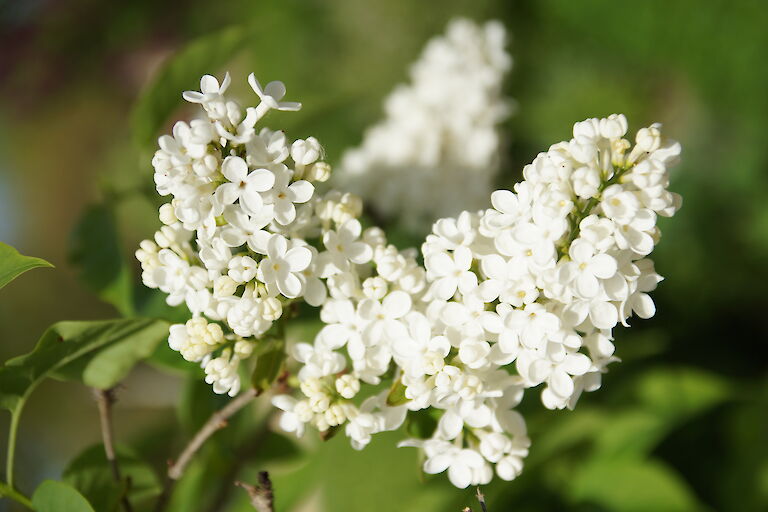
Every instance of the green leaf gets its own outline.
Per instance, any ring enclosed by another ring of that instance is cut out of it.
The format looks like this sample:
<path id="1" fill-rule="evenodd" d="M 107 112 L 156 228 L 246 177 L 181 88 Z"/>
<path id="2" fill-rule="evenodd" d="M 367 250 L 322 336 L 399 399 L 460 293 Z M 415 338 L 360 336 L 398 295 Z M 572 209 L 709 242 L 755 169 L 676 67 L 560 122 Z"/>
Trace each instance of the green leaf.
<path id="1" fill-rule="evenodd" d="M 165 321 L 156 320 L 153 324 L 142 330 L 140 334 L 129 336 L 122 339 L 101 350 L 89 361 L 82 374 L 82 380 L 86 385 L 101 389 L 108 389 L 113 387 L 126 377 L 137 363 L 150 357 L 159 345 L 164 343 L 168 336 L 168 325 Z"/>
<path id="2" fill-rule="evenodd" d="M 571 481 L 570 489 L 572 498 L 578 502 L 596 503 L 611 511 L 622 512 L 645 512 L 653 510 L 669 512 L 701 510 L 701 505 L 688 486 L 675 472 L 660 462 L 644 460 L 621 460 L 611 461 L 603 459 L 581 466 Z"/>
<path id="3" fill-rule="evenodd" d="M 400 378 L 394 381 L 387 396 L 386 401 L 387 406 L 397 406 L 402 405 L 406 403 L 410 400 L 405 395 L 406 386 L 403 385 Z"/>
<path id="4" fill-rule="evenodd" d="M 728 398 L 729 388 L 726 382 L 718 376 L 698 370 L 683 368 L 661 368 L 643 374 L 634 384 L 635 394 L 639 395 L 640 407 L 616 412 L 595 428 L 595 438 L 594 457 L 611 459 L 622 458 L 636 458 L 645 456 L 667 435 L 681 423 Z"/>
<path id="5" fill-rule="evenodd" d="M 644 410 L 630 410 L 613 414 L 600 427 L 596 432 L 594 456 L 613 459 L 620 458 L 642 457 L 651 451 L 669 430 L 673 427 L 673 423 L 654 413 Z"/>
<path id="6" fill-rule="evenodd" d="M 280 340 L 274 340 L 262 353 L 258 354 L 255 368 L 253 372 L 251 380 L 254 388 L 261 392 L 268 390 L 279 375 L 286 357 L 284 343 Z"/>
<path id="7" fill-rule="evenodd" d="M 123 481 L 121 485 L 114 481 L 109 463 L 106 458 L 103 445 L 99 444 L 87 448 L 71 462 L 63 474 L 63 480 L 77 489 L 92 503 L 95 509 L 101 512 L 113 512 L 118 510 L 123 493 L 127 491 L 129 499 L 135 503 L 158 494 L 161 488 L 159 480 L 153 468 L 125 447 L 115 447 Z"/>
<path id="8" fill-rule="evenodd" d="M 158 320 L 137 318 L 133 319 L 96 321 L 68 321 L 56 323 L 43 334 L 32 352 L 7 361 L 0 369 L 0 407 L 9 410 L 13 413 L 20 408 L 33 389 L 46 377 L 85 356 L 90 355 L 96 350 L 118 342 L 139 343 L 144 336 L 156 336 L 158 331 Z M 114 371 L 123 371 L 122 367 Z"/>
<path id="9" fill-rule="evenodd" d="M 0 242 L 0 288 L 2 288 L 18 276 L 23 273 L 29 270 L 40 267 L 46 267 L 53 268 L 52 264 L 40 258 L 25 256 L 21 254 L 14 248 L 4 243 Z"/>
<path id="10" fill-rule="evenodd" d="M 214 73 L 218 67 L 232 59 L 238 51 L 247 47 L 248 32 L 243 26 L 234 26 L 200 38 L 192 42 L 170 60 L 141 95 L 132 113 L 131 120 L 134 138 L 139 147 L 148 150 L 154 146 L 158 132 L 173 112 L 182 102 L 181 92 L 187 90 L 198 90 L 200 77 L 204 74 Z"/>
<path id="11" fill-rule="evenodd" d="M 51 480 L 46 480 L 39 485 L 32 497 L 32 503 L 36 512 L 94 512 L 94 510 L 85 498 L 75 489 L 64 483 Z"/>
<path id="12" fill-rule="evenodd" d="M 70 262 L 80 269 L 80 278 L 86 286 L 104 300 L 115 306 L 122 315 L 130 317 L 134 314 L 131 271 L 122 254 L 114 212 L 107 206 L 100 204 L 89 207 L 82 215 L 72 234 L 69 256 Z"/>
<path id="13" fill-rule="evenodd" d="M 689 368 L 662 368 L 644 374 L 637 383 L 635 389 L 642 403 L 652 412 L 673 420 L 681 421 L 724 401 L 730 393 L 730 386 L 725 380 L 718 376 L 705 371 Z"/>
<path id="14" fill-rule="evenodd" d="M 541 432 L 534 449 L 526 462 L 527 466 L 544 462 L 561 456 L 561 454 L 578 446 L 586 444 L 592 440 L 595 432 L 601 428 L 609 421 L 603 411 L 597 410 L 584 405 L 574 411 L 570 411 L 566 414 L 560 414 L 555 422 L 551 420 L 551 413 L 547 413 L 545 428 L 541 428 Z"/>

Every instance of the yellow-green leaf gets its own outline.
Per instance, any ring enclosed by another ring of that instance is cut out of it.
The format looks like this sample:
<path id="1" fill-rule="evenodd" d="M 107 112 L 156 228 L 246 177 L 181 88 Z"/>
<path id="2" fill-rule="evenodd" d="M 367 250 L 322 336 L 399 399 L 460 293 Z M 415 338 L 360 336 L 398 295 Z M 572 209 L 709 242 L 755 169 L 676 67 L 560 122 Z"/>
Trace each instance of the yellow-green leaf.
<path id="1" fill-rule="evenodd" d="M 14 248 L 4 243 L 0 242 L 0 288 L 2 288 L 22 273 L 35 268 L 44 267 L 52 268 L 54 266 L 43 259 L 22 255 Z"/>

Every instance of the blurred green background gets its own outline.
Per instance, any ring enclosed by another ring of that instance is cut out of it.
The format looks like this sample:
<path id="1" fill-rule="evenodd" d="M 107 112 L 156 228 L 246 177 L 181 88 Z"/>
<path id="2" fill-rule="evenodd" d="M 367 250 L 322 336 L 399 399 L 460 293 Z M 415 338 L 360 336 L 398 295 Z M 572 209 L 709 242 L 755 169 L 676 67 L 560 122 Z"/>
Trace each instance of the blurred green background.
<path id="1" fill-rule="evenodd" d="M 292 99 L 305 103 L 300 114 L 273 113 L 267 121 L 295 138 L 314 135 L 326 146 L 330 162 L 361 139 L 363 128 L 380 118 L 382 97 L 407 77 L 407 68 L 428 38 L 441 32 L 450 18 L 501 19 L 510 31 L 515 64 L 506 87 L 519 106 L 506 127 L 510 141 L 499 185 L 508 187 L 518 179 L 523 165 L 552 143 L 568 138 L 574 121 L 621 112 L 628 116 L 631 131 L 658 120 L 683 146 L 683 163 L 673 170 L 673 189 L 684 196 L 684 207 L 674 219 L 661 222 L 664 238 L 653 258 L 665 280 L 655 294 L 657 317 L 616 332 L 617 353 L 624 361 L 612 366 L 600 391 L 583 396 L 576 411 L 545 412 L 534 392 L 522 404 L 533 443 L 523 476 L 510 483 L 497 480 L 485 489 L 490 510 L 661 511 L 768 511 L 768 376 L 766 372 L 768 253 L 768 146 L 764 127 L 768 116 L 768 8 L 760 1 L 601 2 L 476 0 L 469 2 L 314 0 L 204 2 L 200 0 L 108 2 L 93 0 L 0 0 L 0 239 L 57 266 L 23 275 L 0 293 L 0 360 L 29 351 L 47 326 L 56 320 L 109 318 L 119 314 L 93 290 L 132 313 L 133 305 L 114 300 L 138 282 L 132 250 L 158 227 L 149 161 L 157 135 L 191 111 L 181 102 L 181 90 L 196 89 L 200 74 L 232 72 L 236 91 L 245 92 L 245 75 L 253 70 L 261 80 L 283 79 Z M 310 439 L 299 444 L 263 431 L 255 409 L 216 436 L 180 484 L 173 511 L 248 510 L 245 493 L 229 486 L 235 478 L 253 481 L 259 468 L 272 471 L 279 511 L 457 511 L 467 505 L 479 510 L 470 490 L 454 490 L 444 476 L 420 478 L 416 450 L 393 448 L 403 433 L 383 434 L 361 453 L 353 452 L 342 435 L 325 444 Z M 147 496 L 154 492 L 165 462 L 220 401 L 194 373 L 142 365 L 123 383 L 116 408 L 117 437 L 141 463 Z M 17 481 L 28 492 L 43 478 L 59 478 L 74 456 L 100 440 L 96 411 L 88 390 L 80 384 L 48 381 L 34 394 L 22 420 Z M 158 312 L 153 298 L 136 286 L 138 312 Z M 82 262 L 108 272 L 107 283 L 77 270 Z M 80 243 L 99 248 L 89 255 L 77 250 Z M 0 511 L 15 510 L 11 503 L 0 499 Z"/>

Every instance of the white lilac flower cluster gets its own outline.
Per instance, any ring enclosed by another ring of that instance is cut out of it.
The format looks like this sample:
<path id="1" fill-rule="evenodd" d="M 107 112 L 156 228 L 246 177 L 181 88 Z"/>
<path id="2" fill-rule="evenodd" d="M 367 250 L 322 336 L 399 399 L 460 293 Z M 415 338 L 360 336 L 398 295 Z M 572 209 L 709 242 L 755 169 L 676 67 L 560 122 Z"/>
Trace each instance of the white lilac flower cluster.
<path id="1" fill-rule="evenodd" d="M 345 152 L 335 177 L 344 188 L 360 195 L 380 216 L 397 220 L 411 228 L 426 231 L 436 218 L 457 215 L 462 209 L 484 208 L 499 166 L 500 135 L 498 126 L 510 113 L 510 102 L 502 97 L 502 80 L 511 67 L 512 59 L 506 51 L 506 31 L 501 23 L 493 21 L 480 25 L 465 18 L 451 21 L 445 34 L 429 41 L 421 56 L 411 69 L 411 84 L 398 86 L 385 101 L 385 119 L 367 130 L 360 146 Z"/>
<path id="2" fill-rule="evenodd" d="M 492 209 L 437 221 L 422 248 L 426 275 L 383 240 L 364 239 L 374 248 L 375 275 L 360 283 L 346 276 L 347 288 L 323 305 L 321 317 L 325 324 L 312 344 L 297 344 L 293 357 L 305 364 L 299 373 L 303 398 L 277 397 L 274 403 L 283 410 L 282 428 L 301 434 L 308 423 L 323 431 L 346 423 L 345 431 L 356 448 L 364 447 L 374 433 L 399 427 L 410 411 L 428 410 L 440 417 L 431 438 L 406 440 L 400 445 L 424 448 L 426 473 L 448 472 L 451 482 L 459 487 L 489 483 L 494 472 L 507 481 L 519 475 L 530 444 L 522 416 L 514 410 L 526 389 L 544 384 L 541 398 L 547 409 L 572 408 L 582 392 L 600 388 L 602 373 L 614 358 L 613 329 L 633 314 L 646 319 L 656 312 L 649 294 L 661 279 L 648 257 L 659 237 L 656 215 L 671 216 L 679 206 L 680 197 L 668 191 L 668 168 L 679 157 L 679 144 L 662 140 L 658 124 L 639 130 L 634 146 L 624 137 L 628 128 L 624 116 L 613 115 L 605 119 L 589 119 L 574 126 L 574 139 L 553 146 L 524 168 L 524 179 L 513 191 L 499 190 L 492 195 Z M 376 385 L 394 367 L 393 386 L 355 406 L 353 399 L 360 391 L 360 381 Z"/>
<path id="3" fill-rule="evenodd" d="M 286 92 L 282 82 L 271 82 L 263 88 L 252 73 L 248 81 L 260 100 L 259 106 L 244 108 L 224 95 L 231 81 L 228 73 L 221 84 L 210 74 L 201 79 L 200 92 L 188 91 L 182 97 L 201 106 L 205 116 L 189 123 L 177 122 L 171 135 L 163 135 L 153 159 L 157 192 L 171 200 L 160 208 L 160 219 L 164 225 L 154 236 L 154 241 L 144 240 L 136 254 L 141 263 L 143 284 L 167 293 L 170 305 L 186 304 L 194 317 L 184 325 L 171 326 L 169 344 L 187 360 L 201 363 L 215 392 L 234 395 L 240 390 L 239 363 L 252 355 L 257 339 L 269 331 L 287 307 L 300 298 L 315 307 L 324 303 L 329 292 L 336 294 L 341 282 L 338 273 L 358 280 L 355 267 L 372 259 L 373 248 L 357 240 L 362 230 L 356 218 L 363 210 L 359 198 L 332 190 L 318 196 L 312 183 L 327 181 L 331 167 L 321 160 L 322 150 L 316 138 L 288 141 L 284 132 L 255 128 L 256 123 L 271 109 L 295 111 L 302 105 L 282 100 Z M 321 240 L 313 246 L 306 240 Z"/>
<path id="4" fill-rule="evenodd" d="M 158 192 L 171 200 L 159 209 L 163 227 L 137 251 L 146 285 L 167 292 L 170 305 L 186 303 L 193 319 L 170 328 L 169 345 L 187 360 L 201 364 L 215 393 L 239 393 L 241 364 L 258 352 L 267 338 L 278 336 L 299 300 L 320 308 L 321 327 L 313 340 L 287 347 L 301 394 L 273 396 L 272 403 L 282 411 L 280 426 L 300 436 L 308 425 L 328 435 L 342 430 L 358 450 L 366 446 L 375 433 L 397 429 L 409 418 L 426 414 L 436 426 L 426 437 L 400 443 L 425 450 L 425 473 L 446 472 L 456 487 L 488 483 L 495 474 L 509 481 L 520 473 L 530 444 L 523 417 L 515 410 L 526 389 L 543 384 L 542 401 L 550 409 L 573 407 L 582 392 L 600 388 L 601 375 L 614 358 L 613 329 L 635 315 L 646 319 L 656 312 L 649 294 L 661 279 L 648 256 L 659 239 L 656 215 L 671 216 L 679 206 L 680 197 L 668 191 L 668 169 L 679 157 L 680 145 L 662 139 L 659 124 L 639 130 L 632 146 L 623 115 L 577 122 L 572 140 L 556 144 L 524 168 L 524 180 L 511 191 L 499 190 L 491 194 L 492 209 L 437 220 L 420 251 L 397 249 L 379 228 L 364 229 L 358 219 L 363 205 L 357 197 L 333 189 L 319 195 L 312 183 L 325 181 L 331 172 L 314 137 L 289 143 L 284 133 L 254 127 L 269 109 L 298 110 L 299 104 L 282 101 L 286 89 L 279 81 L 262 88 L 252 74 L 248 80 L 261 101 L 258 106 L 244 109 L 224 95 L 230 81 L 204 76 L 200 92 L 186 92 L 183 97 L 202 106 L 205 118 L 175 125 L 172 136 L 163 136 L 153 161 Z"/>
<path id="5" fill-rule="evenodd" d="M 520 401 L 523 390 L 543 384 L 542 401 L 548 409 L 573 408 L 581 393 L 598 389 L 607 365 L 614 360 L 613 329 L 619 324 L 625 325 L 632 314 L 649 319 L 656 311 L 649 294 L 661 279 L 648 256 L 661 235 L 656 225 L 657 215 L 670 216 L 680 207 L 680 197 L 668 191 L 668 168 L 679 158 L 680 144 L 662 139 L 659 124 L 638 130 L 634 147 L 625 137 L 628 123 L 622 114 L 602 119 L 591 119 L 575 124 L 571 141 L 556 144 L 524 168 L 524 181 L 514 186 L 514 192 L 502 189 L 491 194 L 493 209 L 438 221 L 422 248 L 429 286 L 425 296 L 428 325 L 409 343 L 398 341 L 396 353 L 409 408 L 430 407 L 445 410 L 431 439 L 405 441 L 404 445 L 423 447 L 427 457 L 423 469 L 430 474 L 448 469 L 451 481 L 459 487 L 490 482 L 492 462 L 499 477 L 510 480 L 520 472 L 528 444 L 523 418 L 509 409 Z"/>

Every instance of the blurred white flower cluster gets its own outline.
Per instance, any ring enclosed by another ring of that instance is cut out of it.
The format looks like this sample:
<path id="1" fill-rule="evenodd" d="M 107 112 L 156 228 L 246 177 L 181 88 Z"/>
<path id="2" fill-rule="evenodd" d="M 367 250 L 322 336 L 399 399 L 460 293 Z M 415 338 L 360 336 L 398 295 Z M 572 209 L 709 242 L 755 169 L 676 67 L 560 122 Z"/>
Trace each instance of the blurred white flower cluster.
<path id="1" fill-rule="evenodd" d="M 378 227 L 363 229 L 359 219 L 363 203 L 355 196 L 333 189 L 320 194 L 313 184 L 328 180 L 330 169 L 315 138 L 289 142 L 283 132 L 254 127 L 269 109 L 297 110 L 301 105 L 282 101 L 286 89 L 280 81 L 261 86 L 252 74 L 248 80 L 261 102 L 245 109 L 224 96 L 230 81 L 204 76 L 200 92 L 186 92 L 183 97 L 202 106 L 206 118 L 176 124 L 172 136 L 163 136 L 153 162 L 158 193 L 171 199 L 159 209 L 163 227 L 137 251 L 146 285 L 167 292 L 170 305 L 187 304 L 193 319 L 170 328 L 169 345 L 186 359 L 201 364 L 215 393 L 238 394 L 243 363 L 283 337 L 284 326 L 295 316 L 299 300 L 320 308 L 321 327 L 311 343 L 305 341 L 286 347 L 289 369 L 297 368 L 295 377 L 280 380 L 298 387 L 297 397 L 285 392 L 272 398 L 283 429 L 301 436 L 309 426 L 327 434 L 343 431 L 357 450 L 366 446 L 375 433 L 397 429 L 407 420 L 433 426 L 423 436 L 400 443 L 425 450 L 424 472 L 446 472 L 456 487 L 489 483 L 494 473 L 508 481 L 520 474 L 530 444 L 523 417 L 515 410 L 526 389 L 542 385 L 541 399 L 548 409 L 572 408 L 582 392 L 600 388 L 601 375 L 614 358 L 613 329 L 635 315 L 646 319 L 656 312 L 649 294 L 661 279 L 648 257 L 658 240 L 657 215 L 670 216 L 679 208 L 680 197 L 668 191 L 668 169 L 679 157 L 680 145 L 662 138 L 659 124 L 638 130 L 634 145 L 626 138 L 627 122 L 622 114 L 575 123 L 572 140 L 556 144 L 524 168 L 524 182 L 491 195 L 492 208 L 437 220 L 419 252 L 395 248 Z"/>
<path id="2" fill-rule="evenodd" d="M 499 167 L 500 143 L 499 124 L 510 114 L 510 102 L 502 97 L 502 81 L 513 61 L 506 51 L 506 31 L 501 23 L 493 21 L 481 25 L 466 19 L 457 19 L 450 23 L 446 33 L 429 41 L 419 59 L 411 68 L 411 84 L 398 86 L 385 101 L 385 119 L 367 130 L 360 146 L 345 152 L 335 177 L 343 188 L 358 194 L 382 217 L 396 220 L 411 228 L 426 231 L 436 218 L 455 215 L 464 209 L 482 208 L 486 203 Z"/>

